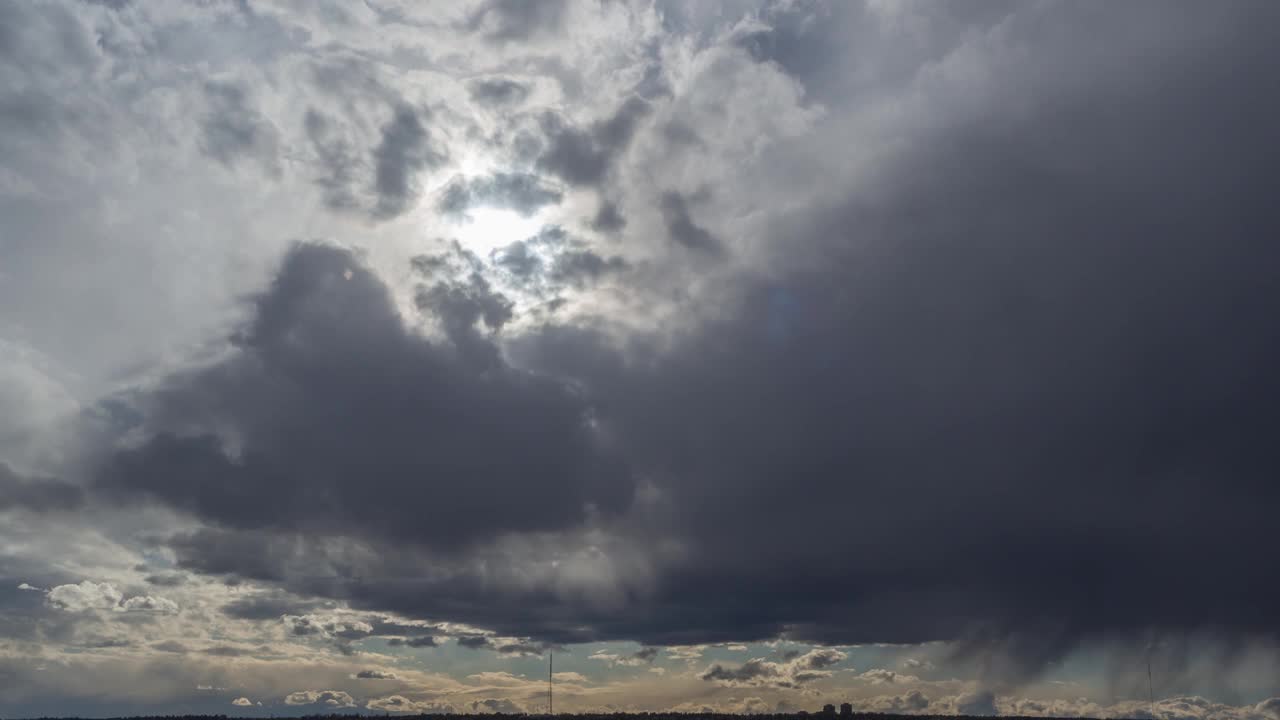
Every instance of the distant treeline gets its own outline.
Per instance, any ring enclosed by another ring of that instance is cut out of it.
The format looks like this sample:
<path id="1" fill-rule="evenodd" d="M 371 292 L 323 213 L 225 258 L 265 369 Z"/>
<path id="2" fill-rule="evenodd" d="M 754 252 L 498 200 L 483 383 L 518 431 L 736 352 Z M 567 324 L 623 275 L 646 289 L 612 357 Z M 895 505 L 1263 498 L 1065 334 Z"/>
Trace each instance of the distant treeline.
<path id="1" fill-rule="evenodd" d="M 472 714 L 465 712 L 450 712 L 446 714 L 412 715 L 352 712 L 335 712 L 328 715 L 283 715 L 277 716 L 211 715 L 142 715 L 91 720 L 269 720 L 337 720 L 383 719 L 393 715 L 398 720 L 450 719 L 457 720 L 463 717 L 493 720 L 494 715 L 517 719 L 521 717 L 538 717 L 543 720 L 552 717 L 543 712 L 487 712 Z M 820 712 L 764 712 L 749 716 L 756 720 L 822 720 L 854 717 L 859 720 L 902 720 L 909 716 L 911 720 L 980 720 L 991 720 L 991 718 L 969 715 L 897 715 L 890 712 L 855 712 L 851 715 L 824 714 Z M 558 712 L 554 717 L 576 720 L 619 720 L 628 717 L 643 717 L 647 720 L 742 720 L 743 715 L 727 714 L 723 712 Z M 1021 715 L 1001 715 L 1000 720 L 1097 720 L 1092 717 L 1035 716 Z M 33 717 L 25 720 L 90 720 L 83 717 Z"/>

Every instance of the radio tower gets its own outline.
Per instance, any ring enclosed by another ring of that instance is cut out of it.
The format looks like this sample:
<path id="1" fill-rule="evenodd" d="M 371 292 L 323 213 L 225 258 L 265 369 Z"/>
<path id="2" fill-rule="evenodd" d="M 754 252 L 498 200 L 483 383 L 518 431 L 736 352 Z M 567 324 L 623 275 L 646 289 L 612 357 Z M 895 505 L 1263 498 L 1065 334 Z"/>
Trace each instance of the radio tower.
<path id="1" fill-rule="evenodd" d="M 1147 651 L 1147 670 L 1148 678 L 1149 700 L 1149 710 L 1152 720 L 1155 720 L 1154 702 L 1152 678 L 1151 665 L 1151 648 L 1149 644 Z"/>
<path id="2" fill-rule="evenodd" d="M 549 652 L 548 688 L 548 715 L 554 716 L 553 703 L 553 667 L 554 661 L 553 652 Z"/>

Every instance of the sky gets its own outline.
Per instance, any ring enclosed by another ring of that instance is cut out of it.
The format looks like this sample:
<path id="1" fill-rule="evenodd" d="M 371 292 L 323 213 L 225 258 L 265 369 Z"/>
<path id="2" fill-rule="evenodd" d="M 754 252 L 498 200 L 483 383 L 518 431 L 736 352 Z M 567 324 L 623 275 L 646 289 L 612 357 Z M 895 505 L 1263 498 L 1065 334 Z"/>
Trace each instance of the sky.
<path id="1" fill-rule="evenodd" d="M 474 0 L 434 3 L 382 0 L 0 0 L 0 716 L 544 711 L 548 653 L 555 653 L 556 710 L 815 711 L 827 702 L 894 712 L 1124 717 L 1165 720 L 1280 720 L 1280 443 L 1279 204 L 1271 191 L 1280 150 L 1280 4 L 1261 0 L 891 2 L 887 0 Z"/>

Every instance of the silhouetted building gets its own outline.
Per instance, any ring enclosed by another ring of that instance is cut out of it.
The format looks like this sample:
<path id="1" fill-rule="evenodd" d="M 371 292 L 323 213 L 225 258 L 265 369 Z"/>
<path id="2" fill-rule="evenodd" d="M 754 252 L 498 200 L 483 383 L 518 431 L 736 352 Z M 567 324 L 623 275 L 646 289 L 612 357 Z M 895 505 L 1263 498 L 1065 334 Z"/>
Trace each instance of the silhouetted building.
<path id="1" fill-rule="evenodd" d="M 830 704 L 825 704 L 823 707 L 822 714 L 828 716 L 834 716 L 836 713 L 836 709 L 834 705 Z"/>
<path id="2" fill-rule="evenodd" d="M 840 717 L 851 717 L 853 713 L 852 704 L 845 702 L 840 705 Z"/>

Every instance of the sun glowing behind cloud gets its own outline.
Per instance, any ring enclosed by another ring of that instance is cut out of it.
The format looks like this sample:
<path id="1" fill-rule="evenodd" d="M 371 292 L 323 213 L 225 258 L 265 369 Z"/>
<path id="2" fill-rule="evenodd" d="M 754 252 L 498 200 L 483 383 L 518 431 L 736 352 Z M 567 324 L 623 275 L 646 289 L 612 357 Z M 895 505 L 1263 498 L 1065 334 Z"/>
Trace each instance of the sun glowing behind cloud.
<path id="1" fill-rule="evenodd" d="M 535 235 L 543 226 L 546 220 L 543 213 L 526 216 L 512 210 L 501 208 L 477 208 L 468 212 L 467 216 L 459 220 L 455 232 L 457 239 L 465 248 L 482 256 L 488 256 L 492 251 L 516 241 L 526 239 Z"/>

